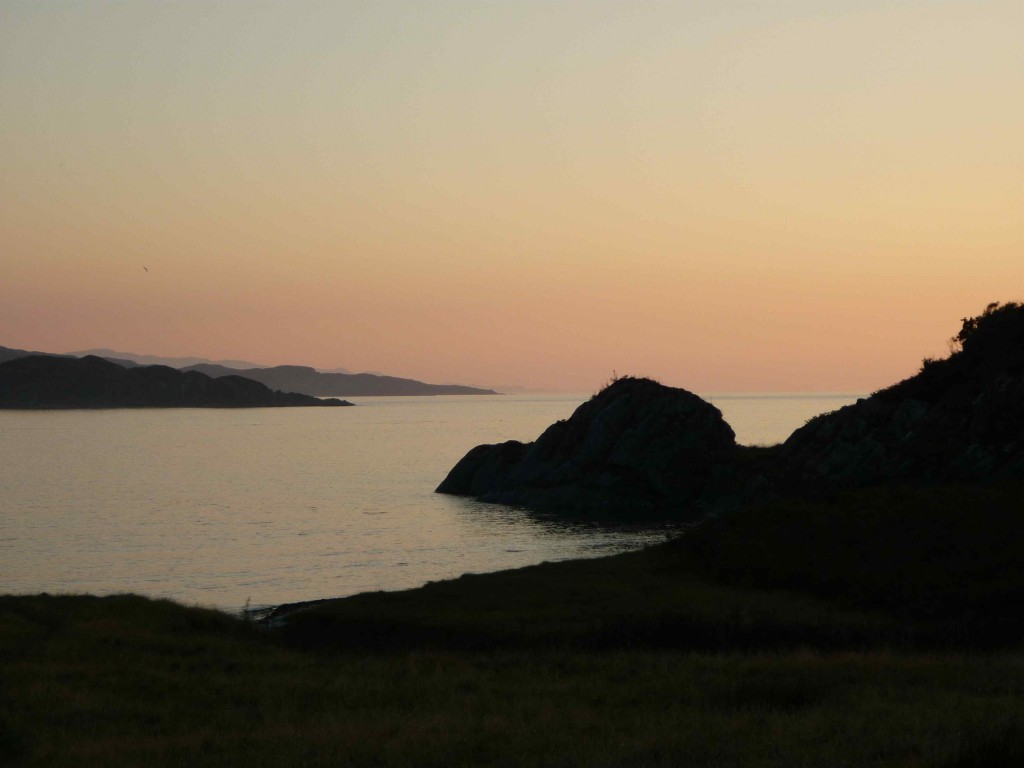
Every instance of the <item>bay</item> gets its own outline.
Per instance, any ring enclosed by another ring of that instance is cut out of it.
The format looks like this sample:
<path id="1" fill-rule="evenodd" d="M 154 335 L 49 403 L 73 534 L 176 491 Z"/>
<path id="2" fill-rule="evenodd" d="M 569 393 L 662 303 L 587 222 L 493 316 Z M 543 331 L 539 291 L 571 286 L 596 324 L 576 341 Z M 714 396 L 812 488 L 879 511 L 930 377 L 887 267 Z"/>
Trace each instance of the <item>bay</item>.
<path id="1" fill-rule="evenodd" d="M 416 587 L 428 581 L 555 560 L 611 554 L 663 540 L 665 528 L 597 527 L 432 493 L 449 469 L 474 445 L 511 439 L 532 440 L 557 419 L 567 418 L 587 395 L 523 395 L 484 397 L 362 398 L 346 409 L 150 409 L 36 412 L 0 410 L 0 592 L 139 593 L 230 610 L 378 590 Z M 854 401 L 857 395 L 725 395 L 708 395 L 745 444 L 779 443 L 810 417 Z"/>

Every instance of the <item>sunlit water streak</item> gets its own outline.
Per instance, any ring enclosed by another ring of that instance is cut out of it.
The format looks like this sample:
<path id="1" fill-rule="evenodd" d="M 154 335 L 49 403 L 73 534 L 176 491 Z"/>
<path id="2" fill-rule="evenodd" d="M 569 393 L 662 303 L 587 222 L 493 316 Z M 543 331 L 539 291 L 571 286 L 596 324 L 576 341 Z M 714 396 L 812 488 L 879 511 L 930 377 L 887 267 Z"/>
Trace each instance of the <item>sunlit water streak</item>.
<path id="1" fill-rule="evenodd" d="M 517 510 L 432 493 L 452 465 L 473 445 L 510 439 L 532 440 L 554 421 L 568 417 L 585 396 L 517 395 L 497 397 L 367 398 L 346 409 L 155 409 L 33 412 L 0 411 L 0 592 L 135 592 L 229 609 L 342 595 L 371 590 L 406 588 L 468 572 L 483 572 L 554 560 L 619 552 L 663 539 L 665 529 L 614 529 L 566 523 Z M 746 444 L 777 443 L 813 415 L 850 403 L 856 396 L 814 395 L 719 395 L 710 397 Z"/>

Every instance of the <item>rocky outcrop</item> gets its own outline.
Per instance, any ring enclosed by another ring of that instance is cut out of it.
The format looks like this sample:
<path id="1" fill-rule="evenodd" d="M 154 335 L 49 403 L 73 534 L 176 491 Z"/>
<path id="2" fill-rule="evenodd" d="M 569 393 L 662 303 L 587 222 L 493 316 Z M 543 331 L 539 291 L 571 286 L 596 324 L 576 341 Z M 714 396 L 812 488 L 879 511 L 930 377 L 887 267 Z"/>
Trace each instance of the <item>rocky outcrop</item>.
<path id="1" fill-rule="evenodd" d="M 273 391 L 262 384 L 237 376 L 214 379 L 196 372 L 185 373 L 165 366 L 143 366 L 129 369 L 94 356 L 79 359 L 29 355 L 0 364 L 0 408 L 39 409 L 70 408 L 177 407 L 222 407 L 339 406 L 351 404 L 341 400 L 323 400 L 299 394 Z"/>
<path id="2" fill-rule="evenodd" d="M 779 449 L 775 461 L 778 486 L 783 488 L 844 487 L 892 482 L 975 481 L 1006 476 L 1024 477 L 1024 307 L 991 305 L 982 316 L 963 320 L 965 328 L 954 340 L 963 348 L 945 360 L 926 360 L 919 374 L 833 413 L 821 415 L 796 431 Z"/>
<path id="3" fill-rule="evenodd" d="M 737 448 L 732 430 L 715 407 L 686 390 L 667 387 L 648 379 L 622 378 L 579 407 L 570 418 L 552 425 L 533 443 L 510 442 L 475 447 L 452 470 L 436 491 L 443 493 L 478 496 L 483 500 L 550 510 L 646 515 L 682 509 L 698 514 L 735 484 L 733 460 Z"/>
<path id="4" fill-rule="evenodd" d="M 892 483 L 976 482 L 1007 477 L 1024 479 L 1024 306 L 992 304 L 979 317 L 963 319 L 963 328 L 953 341 L 960 348 L 946 360 L 926 360 L 918 374 L 843 409 L 817 417 L 791 435 L 782 445 L 763 449 L 739 447 L 717 409 L 691 393 L 643 379 L 621 378 L 582 406 L 567 420 L 551 426 L 534 444 L 508 443 L 475 447 L 451 471 L 437 492 L 471 495 L 484 500 L 573 513 L 656 513 L 676 520 L 730 509 L 752 499 Z"/>

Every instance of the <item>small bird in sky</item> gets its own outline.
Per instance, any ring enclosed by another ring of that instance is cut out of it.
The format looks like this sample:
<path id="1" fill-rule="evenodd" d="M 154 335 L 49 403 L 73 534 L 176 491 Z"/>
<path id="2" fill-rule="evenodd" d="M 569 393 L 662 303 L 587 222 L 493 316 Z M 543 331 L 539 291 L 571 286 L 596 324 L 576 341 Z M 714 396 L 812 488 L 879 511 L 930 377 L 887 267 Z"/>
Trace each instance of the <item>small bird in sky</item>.
<path id="1" fill-rule="evenodd" d="M 149 271 L 148 268 L 149 267 L 143 266 L 143 269 L 147 272 Z"/>

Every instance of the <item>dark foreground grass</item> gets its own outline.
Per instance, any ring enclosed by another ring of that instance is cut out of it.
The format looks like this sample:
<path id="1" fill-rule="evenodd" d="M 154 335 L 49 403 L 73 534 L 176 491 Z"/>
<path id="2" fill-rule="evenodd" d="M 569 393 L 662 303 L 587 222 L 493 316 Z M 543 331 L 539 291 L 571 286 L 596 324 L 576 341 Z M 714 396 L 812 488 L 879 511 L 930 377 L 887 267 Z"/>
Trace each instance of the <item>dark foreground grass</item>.
<path id="1" fill-rule="evenodd" d="M 548 564 L 512 571 L 468 576 L 404 592 L 367 594 L 282 611 L 287 619 L 283 632 L 290 642 L 301 647 L 477 650 L 547 648 L 603 650 L 637 648 L 715 651 L 760 651 L 809 647 L 821 650 L 989 650 L 1018 648 L 1024 636 L 1024 485 L 1008 483 L 992 487 L 966 486 L 870 489 L 821 498 L 778 502 L 714 520 L 663 546 L 609 558 Z"/>
<path id="2" fill-rule="evenodd" d="M 802 647 L 826 650 L 902 647 L 914 636 L 906 624 L 882 613 L 850 608 L 797 592 L 718 583 L 679 566 L 673 550 L 664 547 L 599 559 L 549 563 L 511 571 L 470 575 L 408 591 L 371 593 L 282 610 L 284 625 L 278 631 L 292 646 L 315 649 L 440 650 L 465 651 L 534 649 L 613 650 L 645 648 L 699 651 L 756 650 Z"/>
<path id="3" fill-rule="evenodd" d="M 991 488 L 885 489 L 750 510 L 644 552 L 462 578 L 405 592 L 371 594 L 288 609 L 272 618 L 273 630 L 215 612 L 132 596 L 0 597 L 0 765 L 255 766 L 933 766 L 937 768 L 1024 765 L 1024 539 L 1019 486 Z"/>
<path id="4" fill-rule="evenodd" d="M 717 583 L 766 589 L 794 590 L 829 603 L 882 613 L 913 629 L 919 643 L 984 648 L 1018 645 L 1024 637 L 1024 483 L 1005 482 L 988 486 L 884 487 L 751 508 L 709 523 L 672 544 L 676 566 Z"/>
<path id="5" fill-rule="evenodd" d="M 596 652 L 559 650 L 349 652 L 324 655 L 284 648 L 265 633 L 223 615 L 130 596 L 111 597 L 8 597 L 0 599 L 0 765 L 281 766 L 285 765 L 424 766 L 656 766 L 995 765 L 1024 756 L 1024 654 L 974 655 L 782 651 L 771 654 L 717 654 L 649 650 Z"/>

